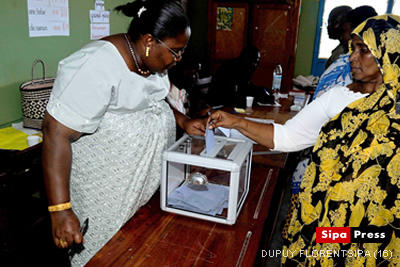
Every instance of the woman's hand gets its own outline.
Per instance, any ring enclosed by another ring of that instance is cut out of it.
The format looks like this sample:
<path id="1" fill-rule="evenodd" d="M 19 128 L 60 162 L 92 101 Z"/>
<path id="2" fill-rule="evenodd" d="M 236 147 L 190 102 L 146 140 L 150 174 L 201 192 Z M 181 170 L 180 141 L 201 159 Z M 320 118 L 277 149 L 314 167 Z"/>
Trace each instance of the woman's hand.
<path id="1" fill-rule="evenodd" d="M 44 177 L 49 205 L 56 205 L 62 203 L 70 202 L 69 179 L 71 171 L 72 154 L 71 143 L 78 139 L 82 134 L 63 125 L 53 118 L 50 114 L 46 113 L 43 123 L 42 129 L 44 134 L 42 150 L 42 161 Z M 78 243 L 82 243 L 82 236 L 80 232 L 80 222 L 71 208 L 66 210 L 51 212 L 52 230 L 54 242 L 59 248 L 66 248 L 70 246 L 74 240 Z"/>
<path id="2" fill-rule="evenodd" d="M 222 127 L 230 129 L 234 128 L 238 126 L 241 119 L 237 117 L 227 113 L 219 110 L 213 113 L 208 117 L 207 121 L 207 125 L 209 125 L 210 129 L 214 129 L 218 127 Z"/>
<path id="3" fill-rule="evenodd" d="M 70 247 L 74 240 L 78 244 L 84 242 L 82 234 L 80 231 L 80 222 L 75 214 L 71 209 L 60 211 L 51 213 L 51 219 L 53 238 L 54 242 L 58 248 L 62 248 L 64 249 Z"/>
<path id="4" fill-rule="evenodd" d="M 191 119 L 187 118 L 183 123 L 183 129 L 186 130 L 184 131 L 190 135 L 202 135 L 202 137 L 205 133 L 205 123 L 206 119 Z"/>
<path id="5" fill-rule="evenodd" d="M 209 128 L 212 129 L 219 127 L 222 127 L 230 129 L 234 128 L 243 134 L 257 143 L 267 147 L 268 148 L 274 148 L 273 135 L 274 137 L 274 128 L 272 124 L 266 124 L 254 122 L 249 120 L 240 118 L 222 111 L 218 111 L 211 114 L 207 121 L 207 125 L 212 122 Z"/>

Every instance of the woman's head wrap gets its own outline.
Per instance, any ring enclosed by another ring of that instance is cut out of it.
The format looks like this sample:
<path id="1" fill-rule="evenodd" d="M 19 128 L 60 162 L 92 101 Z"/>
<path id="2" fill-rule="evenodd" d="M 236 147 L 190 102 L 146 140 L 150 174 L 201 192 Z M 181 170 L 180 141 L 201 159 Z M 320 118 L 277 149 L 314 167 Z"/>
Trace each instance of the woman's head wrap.
<path id="1" fill-rule="evenodd" d="M 376 16 L 369 19 L 360 24 L 352 33 L 358 36 L 367 46 L 376 59 L 378 65 L 382 73 L 383 77 L 384 83 L 389 92 L 389 96 L 396 101 L 400 86 L 400 76 L 400 16 L 394 15 L 383 15 L 379 16 Z"/>

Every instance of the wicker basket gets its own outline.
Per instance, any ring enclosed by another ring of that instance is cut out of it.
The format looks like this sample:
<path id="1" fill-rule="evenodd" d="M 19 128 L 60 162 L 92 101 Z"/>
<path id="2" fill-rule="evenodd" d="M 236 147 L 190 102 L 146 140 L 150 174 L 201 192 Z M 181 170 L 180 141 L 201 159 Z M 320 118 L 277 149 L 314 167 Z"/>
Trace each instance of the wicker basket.
<path id="1" fill-rule="evenodd" d="M 55 79 L 56 78 L 45 78 L 45 65 L 43 61 L 37 58 L 32 65 L 31 80 L 20 85 L 21 101 L 23 116 L 23 126 L 27 128 L 31 128 L 41 130 L 43 120 L 46 108 Z M 39 62 L 42 64 L 43 70 L 43 79 L 34 79 L 33 74 L 35 65 Z"/>

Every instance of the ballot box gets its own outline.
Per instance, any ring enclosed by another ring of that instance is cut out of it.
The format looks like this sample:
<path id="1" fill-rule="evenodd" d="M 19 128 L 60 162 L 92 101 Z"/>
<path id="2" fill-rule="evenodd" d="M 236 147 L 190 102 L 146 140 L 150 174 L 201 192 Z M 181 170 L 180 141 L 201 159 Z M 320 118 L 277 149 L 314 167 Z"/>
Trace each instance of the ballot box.
<path id="1" fill-rule="evenodd" d="M 215 136 L 215 145 L 207 150 L 204 137 L 185 135 L 163 153 L 162 166 L 161 189 L 161 208 L 165 211 L 220 223 L 231 225 L 235 223 L 247 197 L 250 182 L 252 151 L 252 142 L 219 136 Z"/>

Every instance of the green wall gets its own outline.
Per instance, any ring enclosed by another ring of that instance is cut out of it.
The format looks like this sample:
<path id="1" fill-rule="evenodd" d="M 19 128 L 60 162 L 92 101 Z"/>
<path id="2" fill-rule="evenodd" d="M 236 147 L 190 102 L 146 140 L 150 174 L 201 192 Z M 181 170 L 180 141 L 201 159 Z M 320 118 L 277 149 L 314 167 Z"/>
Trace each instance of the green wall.
<path id="1" fill-rule="evenodd" d="M 311 74 L 312 69 L 312 65 L 314 46 L 315 37 L 317 28 L 318 12 L 319 6 L 319 0 L 302 0 L 302 4 L 301 8 L 299 30 L 296 58 L 294 76 L 295 78 L 299 75 L 307 76 Z"/>
<path id="2" fill-rule="evenodd" d="M 90 42 L 90 31 L 89 10 L 94 10 L 94 0 L 69 0 L 69 12 L 70 36 L 38 37 L 29 37 L 28 25 L 27 0 L 7 0 L 2 2 L 2 7 L 0 11 L 1 43 L 0 56 L 1 61 L 0 68 L 0 128 L 11 125 L 10 123 L 22 120 L 22 114 L 20 100 L 19 85 L 23 82 L 27 81 L 31 79 L 31 69 L 33 61 L 38 58 L 42 59 L 46 64 L 46 76 L 55 76 L 58 62 L 73 52 Z M 111 9 L 110 16 L 110 34 L 126 31 L 129 25 L 130 19 L 111 10 L 116 6 L 127 2 L 130 0 L 105 0 L 105 10 Z M 42 77 L 40 63 L 35 70 L 35 77 L 38 78 Z"/>

